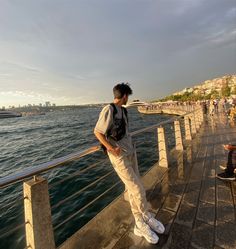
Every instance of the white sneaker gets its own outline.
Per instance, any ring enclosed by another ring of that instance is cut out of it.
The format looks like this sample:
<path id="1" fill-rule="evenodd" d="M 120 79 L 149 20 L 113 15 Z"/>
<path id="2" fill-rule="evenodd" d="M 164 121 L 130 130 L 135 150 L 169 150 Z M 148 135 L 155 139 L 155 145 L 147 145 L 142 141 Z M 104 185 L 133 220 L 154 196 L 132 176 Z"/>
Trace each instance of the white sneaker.
<path id="1" fill-rule="evenodd" d="M 147 215 L 144 215 L 144 221 L 148 224 L 151 229 L 160 234 L 163 234 L 165 232 L 165 228 L 163 224 L 152 216 L 149 212 Z"/>
<path id="2" fill-rule="evenodd" d="M 156 244 L 159 240 L 159 238 L 156 234 L 156 233 L 152 231 L 150 227 L 143 221 L 139 221 L 137 222 L 136 223 L 134 229 L 134 234 L 140 237 L 144 237 L 147 241 L 148 242 L 152 244 Z"/>
<path id="3" fill-rule="evenodd" d="M 151 229 L 160 234 L 163 234 L 165 232 L 165 228 L 163 224 L 159 221 L 152 217 L 153 218 L 150 218 L 147 222 L 147 223 L 150 227 Z"/>

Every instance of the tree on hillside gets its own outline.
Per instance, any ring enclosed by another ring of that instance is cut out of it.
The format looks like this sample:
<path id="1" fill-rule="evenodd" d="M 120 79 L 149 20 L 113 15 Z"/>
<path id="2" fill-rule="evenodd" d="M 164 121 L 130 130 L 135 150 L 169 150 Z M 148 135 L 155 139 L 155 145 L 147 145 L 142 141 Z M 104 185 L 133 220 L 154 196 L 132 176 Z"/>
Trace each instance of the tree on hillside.
<path id="1" fill-rule="evenodd" d="M 236 95 L 236 87 L 233 87 L 233 88 L 230 93 L 233 95 Z"/>
<path id="2" fill-rule="evenodd" d="M 228 82 L 222 87 L 221 91 L 221 95 L 222 97 L 226 97 L 230 96 L 230 90 L 231 90 L 228 84 Z"/>
<path id="3" fill-rule="evenodd" d="M 219 98 L 219 94 L 220 95 L 218 91 L 214 90 L 211 92 L 211 98 Z"/>

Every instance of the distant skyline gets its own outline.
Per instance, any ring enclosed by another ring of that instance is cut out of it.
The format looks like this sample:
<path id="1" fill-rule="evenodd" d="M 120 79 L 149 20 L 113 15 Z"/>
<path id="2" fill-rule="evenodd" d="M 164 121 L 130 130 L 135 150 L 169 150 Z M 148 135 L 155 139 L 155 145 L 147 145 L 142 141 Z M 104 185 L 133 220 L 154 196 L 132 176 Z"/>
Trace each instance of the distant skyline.
<path id="1" fill-rule="evenodd" d="M 112 87 L 119 82 L 129 82 L 134 93 L 130 98 L 146 101 L 160 98 L 180 90 L 186 87 L 190 87 L 203 81 L 229 74 L 236 74 L 236 0 L 230 0 L 125 0 L 86 0 L 39 0 L 35 1 L 17 0 L 2 0 L 0 11 L 0 106 L 37 104 L 49 101 L 58 105 L 82 104 L 108 102 L 112 100 Z"/>

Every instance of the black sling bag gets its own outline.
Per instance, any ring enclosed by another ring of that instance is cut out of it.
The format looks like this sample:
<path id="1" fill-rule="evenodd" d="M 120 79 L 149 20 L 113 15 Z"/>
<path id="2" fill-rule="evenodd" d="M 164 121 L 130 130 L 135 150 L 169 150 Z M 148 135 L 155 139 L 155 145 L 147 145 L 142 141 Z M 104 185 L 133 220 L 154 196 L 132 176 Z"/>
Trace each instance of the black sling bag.
<path id="1" fill-rule="evenodd" d="M 126 118 L 128 122 L 128 113 L 126 108 L 122 107 L 121 106 L 122 112 L 122 118 L 120 119 L 116 119 L 117 110 L 115 105 L 114 103 L 110 103 L 110 104 L 113 108 L 113 124 L 111 128 L 108 131 L 106 135 L 107 138 L 110 137 L 114 140 L 117 141 L 121 140 L 125 135 L 126 133 L 126 123 L 123 114 L 124 113 L 126 117 Z M 101 148 L 102 148 L 105 154 L 107 154 L 107 150 L 105 146 L 102 144 L 101 143 Z"/>

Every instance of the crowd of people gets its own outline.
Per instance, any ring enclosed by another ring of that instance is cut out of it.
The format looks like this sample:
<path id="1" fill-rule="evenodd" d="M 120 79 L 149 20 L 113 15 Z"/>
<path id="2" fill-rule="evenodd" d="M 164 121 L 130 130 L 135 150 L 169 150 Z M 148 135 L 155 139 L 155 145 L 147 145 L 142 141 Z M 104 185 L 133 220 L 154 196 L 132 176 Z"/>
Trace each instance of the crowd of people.
<path id="1" fill-rule="evenodd" d="M 205 101 L 202 102 L 203 108 L 204 113 L 212 116 L 219 113 L 219 112 L 224 113 L 231 119 L 229 120 L 234 120 L 236 113 L 236 99 L 232 98 L 224 98 L 220 99 L 213 99 Z"/>
<path id="2" fill-rule="evenodd" d="M 203 110 L 205 114 L 210 114 L 208 115 L 213 116 L 216 114 L 220 113 L 224 113 L 231 120 L 229 121 L 234 121 L 234 119 L 236 115 L 236 99 L 232 98 L 223 98 L 221 99 L 211 99 L 213 100 L 203 102 Z M 226 151 L 228 151 L 227 159 L 227 163 L 224 165 L 220 165 L 219 167 L 224 171 L 222 172 L 217 174 L 217 178 L 221 179 L 222 180 L 233 181 L 236 179 L 235 175 L 236 171 L 236 145 L 230 144 L 228 144 L 223 145 L 223 146 Z"/>
<path id="3" fill-rule="evenodd" d="M 201 105 L 201 102 L 199 101 L 196 102 L 192 101 L 181 102 L 181 101 L 168 101 L 166 102 L 155 102 L 148 105 L 141 106 L 138 108 L 148 111 L 161 111 L 161 110 L 166 108 L 171 109 L 179 109 L 183 110 L 190 111 L 196 107 Z"/>
<path id="4" fill-rule="evenodd" d="M 197 106 L 202 106 L 203 108 L 204 114 L 208 114 L 212 116 L 215 114 L 220 113 L 218 112 L 224 113 L 231 119 L 229 120 L 233 120 L 236 115 L 236 99 L 232 98 L 225 98 L 219 99 L 215 99 L 200 101 L 184 101 L 186 102 L 178 101 L 157 102 L 145 106 L 141 106 L 138 108 L 148 111 L 160 111 L 165 108 L 174 109 L 182 109 L 187 111 L 191 111 L 193 109 L 199 107 Z"/>
<path id="5" fill-rule="evenodd" d="M 156 112 L 154 111 L 165 109 L 163 108 L 176 109 L 182 109 L 188 111 L 194 109 L 199 107 L 197 106 L 202 106 L 203 111 L 205 115 L 209 115 L 211 117 L 220 113 L 224 114 L 228 117 L 231 122 L 233 122 L 236 116 L 236 99 L 231 97 L 229 98 L 213 99 L 201 101 L 187 101 L 183 102 L 177 101 L 172 101 L 152 103 L 152 105 L 140 107 L 147 111 Z M 224 166 L 220 165 L 220 167 L 224 172 L 217 174 L 217 177 L 222 180 L 229 180 L 231 181 L 236 179 L 235 175 L 236 173 L 236 145 L 228 144 L 223 145 L 224 149 L 228 151 L 227 163 Z"/>

